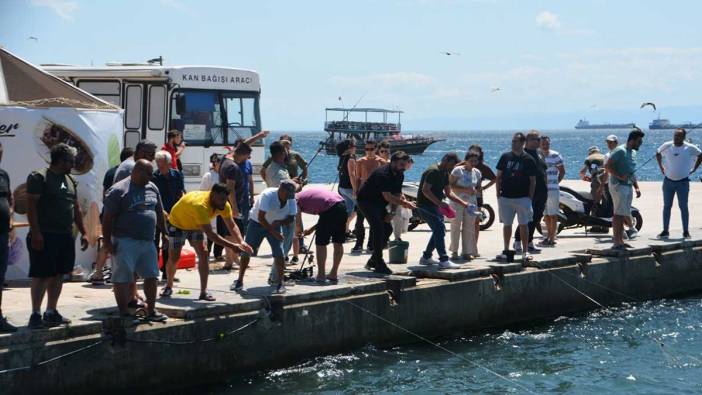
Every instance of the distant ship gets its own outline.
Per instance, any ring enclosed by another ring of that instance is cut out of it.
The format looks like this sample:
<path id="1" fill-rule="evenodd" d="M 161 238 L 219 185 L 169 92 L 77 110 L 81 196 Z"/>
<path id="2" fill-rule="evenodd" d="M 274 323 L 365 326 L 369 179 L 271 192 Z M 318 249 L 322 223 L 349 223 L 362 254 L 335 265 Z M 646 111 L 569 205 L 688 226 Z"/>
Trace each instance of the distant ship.
<path id="1" fill-rule="evenodd" d="M 575 129 L 627 129 L 635 127 L 635 123 L 613 124 L 591 124 L 586 120 L 582 119 L 575 125 Z"/>
<path id="2" fill-rule="evenodd" d="M 422 154 L 430 144 L 444 140 L 431 137 L 403 135 L 401 131 L 400 117 L 403 111 L 374 108 L 357 108 L 326 108 L 326 118 L 324 130 L 329 134 L 328 138 L 320 143 L 328 155 L 336 155 L 336 145 L 344 139 L 353 138 L 356 142 L 357 149 L 362 152 L 366 141 L 388 142 L 392 152 L 401 150 L 409 154 Z M 368 122 L 369 113 L 383 118 L 381 122 Z M 333 114 L 341 113 L 341 120 L 329 120 L 329 112 Z M 349 117 L 353 114 L 361 115 L 362 121 L 350 121 Z M 388 116 L 397 115 L 397 123 L 389 122 Z"/>
<path id="3" fill-rule="evenodd" d="M 686 123 L 682 124 L 673 124 L 667 119 L 663 119 L 659 118 L 652 121 L 649 125 L 649 129 L 653 130 L 672 129 L 676 129 L 680 128 L 689 129 L 697 128 L 701 126 L 701 124 Z"/>

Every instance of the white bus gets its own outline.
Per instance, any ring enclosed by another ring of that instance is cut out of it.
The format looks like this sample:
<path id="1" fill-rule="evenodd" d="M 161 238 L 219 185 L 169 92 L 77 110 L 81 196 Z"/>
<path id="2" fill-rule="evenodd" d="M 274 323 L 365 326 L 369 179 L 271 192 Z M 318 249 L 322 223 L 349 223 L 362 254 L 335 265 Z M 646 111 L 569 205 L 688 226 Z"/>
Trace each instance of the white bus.
<path id="1" fill-rule="evenodd" d="M 260 85 L 258 73 L 248 70 L 220 67 L 196 66 L 174 66 L 109 64 L 105 67 L 81 67 L 58 65 L 42 65 L 45 70 L 108 102 L 118 105 L 124 109 L 124 145 L 134 147 L 141 138 L 153 141 L 160 147 L 165 142 L 168 130 L 176 129 L 182 132 L 187 147 L 180 158 L 187 190 L 197 190 L 202 176 L 208 171 L 209 158 L 212 153 L 222 154 L 240 138 L 245 139 L 261 131 L 260 110 Z M 257 192 L 262 188 L 262 181 L 258 174 L 265 157 L 264 142 L 260 140 L 253 145 L 252 161 Z"/>

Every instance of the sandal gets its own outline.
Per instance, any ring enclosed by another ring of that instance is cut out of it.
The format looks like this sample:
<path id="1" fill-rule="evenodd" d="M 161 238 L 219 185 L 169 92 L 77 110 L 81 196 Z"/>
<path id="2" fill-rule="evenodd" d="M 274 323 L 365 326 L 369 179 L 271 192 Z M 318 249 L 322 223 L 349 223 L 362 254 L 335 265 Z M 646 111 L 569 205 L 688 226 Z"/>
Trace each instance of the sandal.
<path id="1" fill-rule="evenodd" d="M 198 300 L 209 301 L 214 301 L 217 299 L 210 294 L 205 292 L 206 293 L 201 293 L 198 299 Z"/>
<path id="2" fill-rule="evenodd" d="M 172 288 L 168 287 L 164 287 L 161 293 L 160 294 L 161 297 L 171 297 L 173 293 L 173 292 Z"/>
<path id="3" fill-rule="evenodd" d="M 167 315 L 163 314 L 156 310 L 153 311 L 145 316 L 145 320 L 151 322 L 166 322 L 168 318 Z"/>

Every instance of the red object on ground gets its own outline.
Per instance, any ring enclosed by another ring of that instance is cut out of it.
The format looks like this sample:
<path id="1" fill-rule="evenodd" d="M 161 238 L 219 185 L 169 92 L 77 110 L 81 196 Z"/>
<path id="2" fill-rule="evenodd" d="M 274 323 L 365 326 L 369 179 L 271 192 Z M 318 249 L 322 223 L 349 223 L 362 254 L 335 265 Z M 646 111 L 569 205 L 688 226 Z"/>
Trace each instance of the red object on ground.
<path id="1" fill-rule="evenodd" d="M 181 251 L 181 255 L 179 260 L 177 263 L 177 269 L 185 269 L 192 268 L 196 266 L 196 255 L 195 251 L 191 248 L 187 247 L 183 247 Z M 159 269 L 163 268 L 163 259 L 160 248 L 159 251 Z"/>

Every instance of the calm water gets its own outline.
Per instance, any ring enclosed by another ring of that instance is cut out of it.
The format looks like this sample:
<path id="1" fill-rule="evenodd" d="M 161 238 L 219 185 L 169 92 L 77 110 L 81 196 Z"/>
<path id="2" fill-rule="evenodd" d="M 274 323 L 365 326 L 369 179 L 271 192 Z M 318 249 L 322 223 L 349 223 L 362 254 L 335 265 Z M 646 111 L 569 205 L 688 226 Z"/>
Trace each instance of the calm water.
<path id="1" fill-rule="evenodd" d="M 562 317 L 524 327 L 505 329 L 477 334 L 460 334 L 435 341 L 461 356 L 499 373 L 537 393 L 632 393 L 639 394 L 702 393 L 702 299 L 698 297 L 627 304 L 613 308 L 595 310 L 585 315 Z M 418 341 L 415 345 L 384 349 L 369 346 L 354 352 L 315 358 L 285 369 L 259 372 L 245 377 L 234 377 L 223 384 L 194 389 L 193 393 L 231 394 L 240 393 L 428 393 L 525 393 L 520 388 L 435 347 Z M 462 155 L 470 144 L 479 143 L 484 147 L 488 164 L 494 166 L 500 153 L 508 149 L 511 132 L 476 132 L 432 133 L 448 140 L 429 147 L 424 156 L 415 156 L 416 166 L 408 175 L 408 180 L 418 180 L 422 169 L 448 151 L 457 151 Z M 568 178 L 576 178 L 587 148 L 593 144 L 603 148 L 607 131 L 552 131 L 552 148 L 561 152 L 567 163 Z M 336 158 L 320 154 L 310 169 L 313 182 L 334 182 Z M 314 153 L 323 133 L 295 133 L 295 148 L 309 159 Z M 648 132 L 640 154 L 640 163 L 651 156 L 662 142 L 671 138 L 671 131 Z M 642 180 L 660 180 L 654 159 L 638 174 Z M 663 347 L 646 335 L 661 339 Z M 626 138 L 626 132 L 619 132 L 620 141 Z M 689 136 L 696 141 L 693 131 Z"/>
<path id="2" fill-rule="evenodd" d="M 562 317 L 526 328 L 514 328 L 473 335 L 458 335 L 449 339 L 438 340 L 438 343 L 463 357 L 499 373 L 537 393 L 590 393 L 665 394 L 702 393 L 702 300 L 698 297 L 681 299 L 663 300 L 623 305 L 619 307 L 597 310 L 581 316 Z M 424 343 L 386 349 L 368 347 L 354 352 L 316 358 L 285 369 L 262 372 L 250 376 L 233 378 L 226 384 L 197 389 L 193 393 L 231 394 L 240 393 L 410 393 L 526 393 L 522 389 L 439 349 Z M 665 346 L 660 346 L 644 334 L 660 339 Z"/>
<path id="3" fill-rule="evenodd" d="M 407 181 L 419 181 L 422 171 L 431 163 L 440 159 L 443 154 L 449 151 L 456 151 L 461 158 L 471 144 L 480 144 L 484 150 L 486 163 L 494 169 L 500 155 L 509 149 L 513 131 L 470 131 L 456 132 L 430 132 L 423 135 L 446 139 L 430 146 L 423 155 L 414 155 L 415 165 L 406 176 Z M 552 148 L 563 155 L 566 164 L 567 178 L 576 179 L 590 146 L 596 145 L 606 153 L 605 137 L 612 131 L 600 130 L 577 131 L 573 130 L 556 130 L 543 132 L 551 137 Z M 314 161 L 310 171 L 311 182 L 330 183 L 335 182 L 337 157 L 320 153 Z M 296 132 L 291 134 L 294 139 L 294 148 L 309 160 L 319 147 L 318 143 L 327 135 L 323 132 Z M 646 137 L 639 153 L 639 164 L 641 165 L 655 154 L 655 150 L 664 142 L 672 139 L 672 131 L 646 131 Z M 662 179 L 654 158 L 637 173 L 640 180 L 658 180 Z M 699 144 L 702 139 L 702 130 L 693 130 L 687 134 L 694 143 Z M 629 131 L 615 131 L 621 142 L 625 142 Z M 276 139 L 281 133 L 273 133 L 268 140 Z"/>

